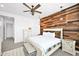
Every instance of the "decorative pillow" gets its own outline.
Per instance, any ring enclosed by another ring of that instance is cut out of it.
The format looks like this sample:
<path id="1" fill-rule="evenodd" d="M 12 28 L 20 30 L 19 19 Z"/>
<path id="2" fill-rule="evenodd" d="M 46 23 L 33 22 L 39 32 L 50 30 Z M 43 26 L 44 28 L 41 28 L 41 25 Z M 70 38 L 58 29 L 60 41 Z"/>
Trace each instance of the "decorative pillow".
<path id="1" fill-rule="evenodd" d="M 46 36 L 51 37 L 55 37 L 55 32 L 51 33 L 52 32 L 43 32 L 43 35 Z"/>

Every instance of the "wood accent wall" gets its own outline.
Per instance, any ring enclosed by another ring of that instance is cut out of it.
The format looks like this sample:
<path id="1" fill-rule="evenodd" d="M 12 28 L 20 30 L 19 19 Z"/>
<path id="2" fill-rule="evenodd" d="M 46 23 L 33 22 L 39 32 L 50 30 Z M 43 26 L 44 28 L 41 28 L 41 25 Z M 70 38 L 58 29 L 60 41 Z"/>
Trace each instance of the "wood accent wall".
<path id="1" fill-rule="evenodd" d="M 63 28 L 64 30 L 64 39 L 70 39 L 75 40 L 79 40 L 79 3 L 75 5 L 65 9 L 61 11 L 54 14 L 48 16 L 41 19 L 40 24 L 40 26 L 41 30 L 40 28 L 42 34 L 42 29 L 49 28 Z"/>

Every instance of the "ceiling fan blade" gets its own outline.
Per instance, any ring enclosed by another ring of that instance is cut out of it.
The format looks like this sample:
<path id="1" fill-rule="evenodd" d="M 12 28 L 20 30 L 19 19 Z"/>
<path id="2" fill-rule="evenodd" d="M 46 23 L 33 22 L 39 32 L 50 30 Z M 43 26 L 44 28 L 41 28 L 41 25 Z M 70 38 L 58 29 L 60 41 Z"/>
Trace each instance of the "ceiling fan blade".
<path id="1" fill-rule="evenodd" d="M 25 3 L 22 4 L 24 5 L 30 9 L 32 9 Z"/>
<path id="2" fill-rule="evenodd" d="M 41 14 L 43 12 L 38 11 L 34 11 L 40 13 Z"/>
<path id="3" fill-rule="evenodd" d="M 34 10 L 40 7 L 42 5 L 39 4 L 35 6 Z"/>
<path id="4" fill-rule="evenodd" d="M 28 11 L 23 11 L 25 12 L 29 12 L 31 10 L 26 10 Z"/>

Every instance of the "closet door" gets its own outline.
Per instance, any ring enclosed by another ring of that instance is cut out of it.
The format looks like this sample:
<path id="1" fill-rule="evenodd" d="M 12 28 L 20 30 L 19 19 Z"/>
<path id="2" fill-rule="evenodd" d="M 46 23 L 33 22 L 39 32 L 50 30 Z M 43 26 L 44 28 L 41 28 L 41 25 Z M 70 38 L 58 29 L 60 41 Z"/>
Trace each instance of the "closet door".
<path id="1" fill-rule="evenodd" d="M 13 30 L 13 24 L 7 23 L 6 26 L 6 38 L 13 38 L 14 37 Z"/>
<path id="2" fill-rule="evenodd" d="M 12 17 L 8 17 L 5 24 L 5 39 L 10 38 L 14 38 L 14 18 Z"/>

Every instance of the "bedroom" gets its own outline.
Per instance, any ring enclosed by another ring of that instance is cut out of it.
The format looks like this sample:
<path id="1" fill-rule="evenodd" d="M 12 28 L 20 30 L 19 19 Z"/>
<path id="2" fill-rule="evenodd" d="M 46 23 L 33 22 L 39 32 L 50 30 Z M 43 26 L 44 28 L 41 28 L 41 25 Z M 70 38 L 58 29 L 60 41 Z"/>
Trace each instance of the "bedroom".
<path id="1" fill-rule="evenodd" d="M 10 52 L 11 53 L 13 52 L 11 51 L 17 51 L 17 53 L 15 52 L 13 53 L 16 55 L 18 54 L 19 56 L 18 52 L 20 49 L 15 49 L 13 48 L 18 48 L 22 46 L 23 44 L 24 46 L 24 42 L 26 42 L 25 36 L 30 35 L 27 32 L 27 30 L 31 30 L 31 32 L 29 32 L 31 35 L 32 36 L 40 35 L 40 31 L 42 35 L 42 29 L 51 28 L 60 28 L 58 29 L 62 28 L 66 28 L 66 32 L 67 36 L 66 34 L 67 38 L 65 39 L 70 39 L 74 38 L 72 39 L 77 38 L 74 40 L 77 40 L 78 42 L 79 38 L 79 19 L 78 15 L 79 17 L 79 12 L 78 7 L 79 9 L 79 4 L 77 3 L 54 3 L 56 4 L 49 3 L 45 4 L 47 3 L 41 3 L 39 8 L 36 10 L 43 12 L 40 14 L 35 12 L 33 16 L 31 12 L 25 12 L 23 11 L 27 11 L 29 10 L 27 6 L 26 8 L 25 4 L 24 6 L 23 3 L 0 3 L 0 38 L 1 42 L 0 40 L 0 47 L 1 55 L 5 56 L 6 55 L 12 55 L 8 53 Z M 65 14 L 66 14 L 69 13 L 70 13 L 69 16 L 67 15 L 68 19 L 73 19 L 69 21 L 64 23 Z M 39 4 L 35 3 L 37 4 L 31 3 L 33 4 L 29 3 L 27 5 L 31 7 L 33 5 L 34 7 Z M 75 53 L 71 53 L 69 54 L 68 52 L 68 54 L 65 52 L 62 52 L 62 56 L 63 54 L 64 53 L 67 55 L 72 55 Z M 2 21 L 4 23 L 8 23 L 8 26 L 7 24 L 3 24 L 5 25 L 3 30 L 3 28 L 1 28 L 2 27 L 3 27 Z M 58 19 L 51 20 L 54 18 L 59 18 L 62 20 L 58 21 Z M 71 12 L 73 11 L 77 12 L 71 15 Z M 74 46 L 74 41 L 71 40 L 71 41 L 68 42 L 72 42 Z M 23 55 L 22 49 L 24 48 L 21 48 L 21 50 L 20 54 L 21 52 Z M 61 52 L 62 51 L 61 48 L 58 52 Z M 60 17 L 63 13 L 64 16 Z M 72 34 L 74 36 L 69 36 Z M 4 20 L 8 20 L 9 21 L 4 21 Z M 56 22 L 53 21 L 56 20 Z M 70 27 L 67 26 L 71 25 L 70 26 Z M 35 51 L 34 48 L 33 51 Z M 63 24 L 64 26 L 61 25 Z M 74 48 L 73 45 L 72 47 Z M 58 54 L 61 55 L 60 53 Z M 70 9 L 71 11 L 69 11 Z M 10 20 L 11 18 L 11 22 Z M 73 25 L 72 23 L 73 21 Z M 61 29 L 60 31 L 62 31 Z M 61 21 L 63 22 L 60 22 Z M 52 23 L 54 24 L 51 24 Z M 73 27 L 75 28 L 72 28 Z M 74 30 L 71 30 L 72 29 Z M 68 33 L 69 32 L 71 33 Z M 77 34 L 74 34 L 75 33 Z M 28 35 L 25 35 L 26 34 Z"/>

